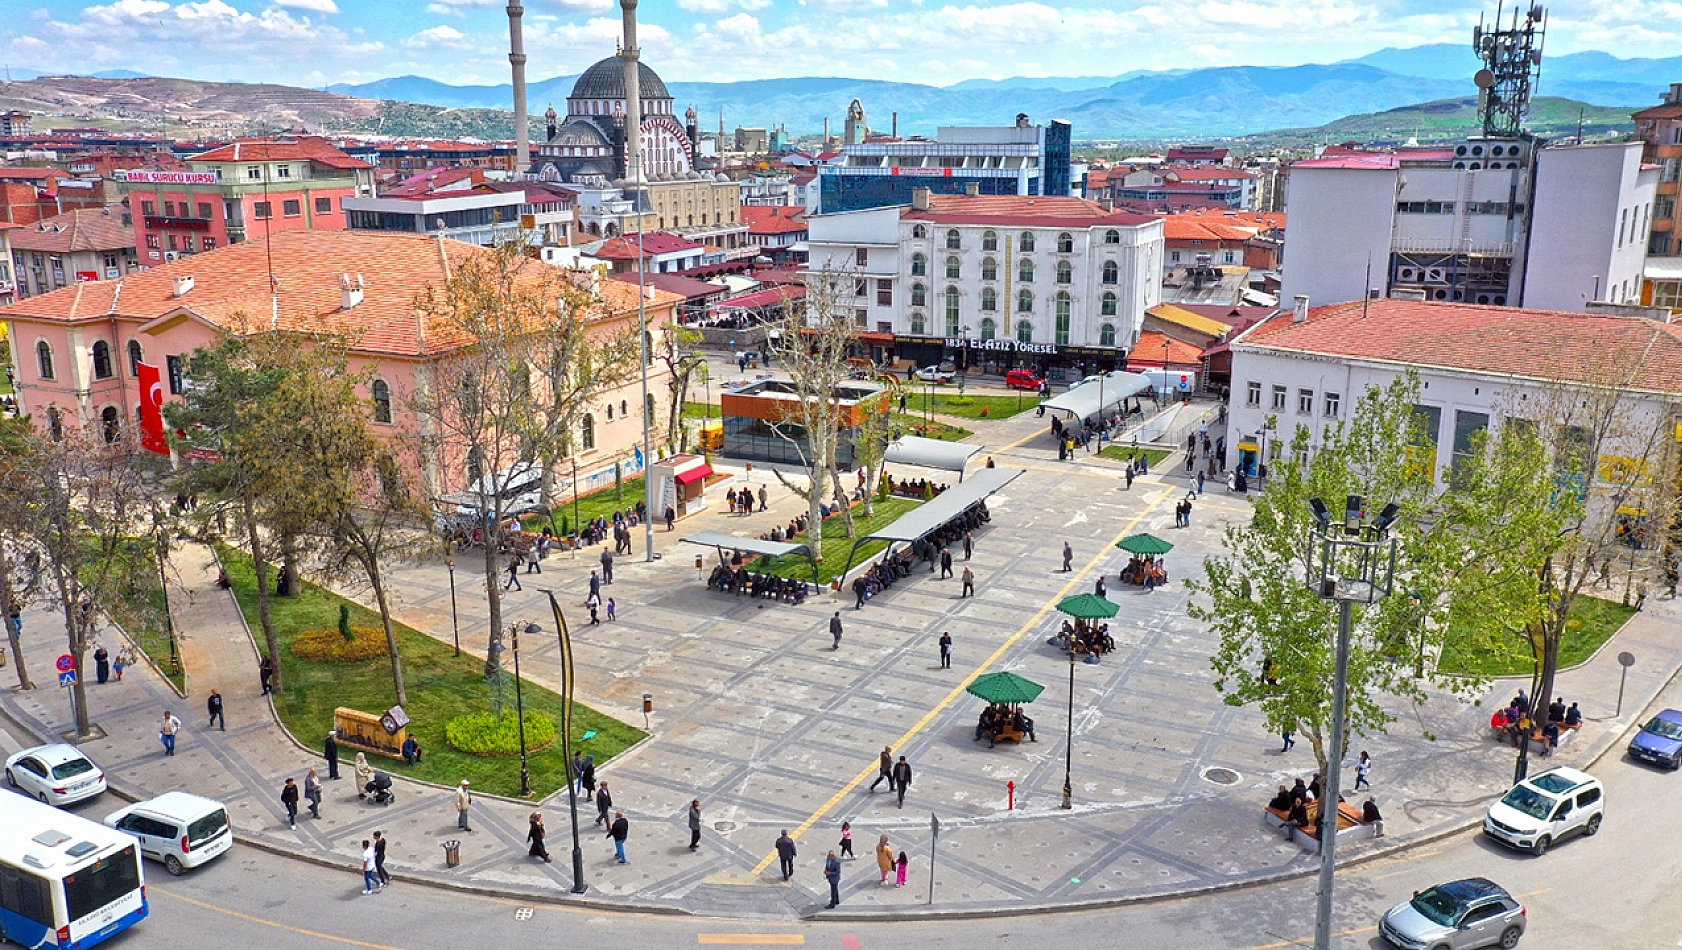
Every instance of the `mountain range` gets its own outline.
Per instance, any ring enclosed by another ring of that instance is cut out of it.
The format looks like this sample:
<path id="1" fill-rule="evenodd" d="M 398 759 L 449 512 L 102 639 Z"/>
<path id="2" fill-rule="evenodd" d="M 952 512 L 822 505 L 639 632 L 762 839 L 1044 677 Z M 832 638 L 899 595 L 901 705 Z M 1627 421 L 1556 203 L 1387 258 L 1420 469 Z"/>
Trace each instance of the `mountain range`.
<path id="1" fill-rule="evenodd" d="M 1006 124 L 1020 111 L 1038 121 L 1058 117 L 1073 122 L 1077 138 L 1112 137 L 1135 139 L 1169 136 L 1238 136 L 1270 129 L 1317 126 L 1347 115 L 1382 112 L 1418 103 L 1474 95 L 1470 77 L 1481 66 L 1467 44 L 1434 44 L 1406 49 L 1386 49 L 1343 62 L 1285 67 L 1239 66 L 1127 73 L 1109 77 L 1026 78 L 965 81 L 949 87 L 832 77 L 805 77 L 725 83 L 666 82 L 680 109 L 692 103 L 700 110 L 703 129 L 716 126 L 721 110 L 727 127 L 784 125 L 795 135 L 821 132 L 826 117 L 837 132 L 850 99 L 860 98 L 874 131 L 898 130 L 902 134 L 931 134 L 938 126 Z M 1671 80 L 1682 80 L 1682 56 L 1660 59 L 1623 59 L 1595 51 L 1546 58 L 1537 92 L 1600 106 L 1639 107 L 1655 103 Z M 329 86 L 329 91 L 355 96 L 429 104 L 449 108 L 506 108 L 513 98 L 509 85 L 457 86 L 422 77 L 404 76 L 367 83 Z M 530 84 L 527 96 L 535 111 L 551 103 L 562 113 L 575 76 L 560 76 Z"/>

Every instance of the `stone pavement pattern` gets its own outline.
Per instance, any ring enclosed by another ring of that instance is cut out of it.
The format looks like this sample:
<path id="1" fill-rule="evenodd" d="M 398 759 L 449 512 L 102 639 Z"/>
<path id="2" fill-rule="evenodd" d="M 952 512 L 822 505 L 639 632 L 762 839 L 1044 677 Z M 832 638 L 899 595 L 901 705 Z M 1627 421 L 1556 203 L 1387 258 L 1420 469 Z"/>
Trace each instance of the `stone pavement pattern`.
<path id="1" fill-rule="evenodd" d="M 927 896 L 930 811 L 942 819 L 934 911 L 984 912 L 1168 894 L 1312 870 L 1316 859 L 1261 827 L 1260 807 L 1275 785 L 1315 770 L 1306 742 L 1284 756 L 1255 711 L 1222 706 L 1211 685 L 1207 659 L 1216 641 L 1186 616 L 1181 574 L 1218 547 L 1221 525 L 1249 514 L 1244 500 L 1213 491 L 1199 500 L 1190 529 L 1173 529 L 1172 504 L 1186 491 L 1183 478 L 1153 474 L 1122 491 L 1116 465 L 1087 457 L 1060 464 L 1032 412 L 982 432 L 999 464 L 1027 470 L 994 498 L 973 559 L 979 597 L 959 599 L 957 580 L 915 574 L 856 612 L 850 596 L 817 596 L 798 608 L 707 592 L 693 569 L 694 550 L 657 531 L 658 562 L 616 561 L 618 623 L 582 627 L 575 618 L 595 554 L 551 557 L 504 606 L 511 620 L 548 622 L 540 584 L 554 585 L 571 619 L 581 700 L 640 725 L 641 694 L 654 693 L 653 740 L 601 768 L 632 823 L 629 866 L 617 866 L 589 807 L 580 809 L 589 901 L 732 916 L 812 914 L 827 897 L 819 868 L 843 821 L 851 821 L 859 860 L 845 868 L 842 913 L 917 913 Z M 400 780 L 394 806 L 359 804 L 347 780 L 329 784 L 322 819 L 286 829 L 277 795 L 283 779 L 319 762 L 280 731 L 258 689 L 253 648 L 227 592 L 217 591 L 203 550 L 183 545 L 175 553 L 189 697 L 184 705 L 150 670 L 139 669 L 121 684 L 90 688 L 94 715 L 111 735 L 87 746 L 120 789 L 144 796 L 177 787 L 227 799 L 242 839 L 351 868 L 359 841 L 378 827 L 392 840 L 391 865 L 398 876 L 560 898 L 570 882 L 565 793 L 545 800 L 554 865 L 533 865 L 524 853 L 526 803 L 479 801 L 472 835 L 457 835 L 449 791 Z M 1508 783 L 1512 751 L 1484 737 L 1487 711 L 1437 696 L 1386 735 L 1355 743 L 1373 753 L 1375 792 L 1388 815 L 1391 848 L 1466 824 Z M 1111 624 L 1120 649 L 1103 663 L 1075 667 L 1074 811 L 1060 810 L 1069 664 L 1044 642 L 1061 619 L 1049 607 L 1067 593 L 1089 591 L 1100 568 L 1113 580 L 1126 555 L 1110 547 L 1121 535 L 1147 529 L 1181 546 L 1168 560 L 1177 580 L 1154 594 L 1110 587 L 1123 610 Z M 1578 764 L 1605 747 L 1677 667 L 1666 631 L 1678 609 L 1658 601 L 1587 666 L 1562 676 L 1560 694 L 1583 703 L 1591 722 L 1560 758 Z M 960 685 L 981 668 L 1015 670 L 1047 686 L 1034 706 L 1040 742 L 991 748 L 971 740 L 979 704 Z M 451 638 L 448 577 L 439 564 L 393 570 L 402 620 L 447 642 Z M 64 729 L 69 709 L 56 690 L 9 694 L 3 710 L 40 734 Z M 758 533 L 802 506 L 773 480 L 771 512 L 742 519 L 711 512 L 682 526 Z M 917 773 L 903 811 L 885 789 L 866 792 L 884 744 L 907 756 Z M 913 887 L 878 887 L 871 852 L 880 833 L 911 856 Z M 471 572 L 456 572 L 463 647 L 483 645 L 486 626 Z M 806 823 L 795 882 L 784 886 L 766 860 L 778 831 Z M 59 629 L 50 613 L 32 609 L 25 626 L 32 670 L 49 666 Z M 173 703 L 188 726 L 177 757 L 162 757 L 154 722 Z M 557 684 L 555 645 L 527 646 L 524 668 L 534 681 Z M 205 732 L 202 696 L 214 685 L 227 697 L 230 732 Z M 1619 649 L 1637 653 L 1621 719 L 1611 719 Z M 684 806 L 699 796 L 706 821 L 701 852 L 688 853 Z M 954 670 L 939 670 L 934 639 L 945 629 L 955 637 Z M 842 649 L 831 652 L 826 621 L 839 608 L 846 628 Z M 463 866 L 444 869 L 441 842 L 462 840 Z M 1059 573 L 1062 539 L 1075 545 L 1076 572 Z M 1237 773 L 1231 786 L 1205 778 L 1210 767 Z M 1017 810 L 1006 811 L 1006 782 L 1014 780 Z M 117 805 L 98 800 L 85 808 L 100 815 Z"/>

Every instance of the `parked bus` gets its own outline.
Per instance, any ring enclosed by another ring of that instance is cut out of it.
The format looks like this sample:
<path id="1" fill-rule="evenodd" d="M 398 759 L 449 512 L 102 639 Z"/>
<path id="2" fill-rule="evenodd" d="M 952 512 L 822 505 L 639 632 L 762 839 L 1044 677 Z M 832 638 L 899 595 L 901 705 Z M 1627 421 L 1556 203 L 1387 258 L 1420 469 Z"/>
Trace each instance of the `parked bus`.
<path id="1" fill-rule="evenodd" d="M 0 792 L 0 939 L 31 948 L 57 947 L 61 950 L 78 950 L 95 946 L 145 918 L 148 913 L 139 848 L 134 837 L 70 813 L 8 792 Z"/>

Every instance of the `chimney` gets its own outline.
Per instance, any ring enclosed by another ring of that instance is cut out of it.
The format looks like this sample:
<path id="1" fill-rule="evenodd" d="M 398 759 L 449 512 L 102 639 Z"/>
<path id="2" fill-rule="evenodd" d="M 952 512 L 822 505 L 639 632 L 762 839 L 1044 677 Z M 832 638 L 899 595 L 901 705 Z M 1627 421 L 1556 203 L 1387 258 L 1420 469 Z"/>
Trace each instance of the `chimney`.
<path id="1" fill-rule="evenodd" d="M 967 182 L 965 185 L 965 195 L 968 197 L 980 197 L 979 182 Z"/>
<path id="2" fill-rule="evenodd" d="M 1309 305 L 1309 299 L 1307 295 L 1299 294 L 1294 296 L 1294 303 L 1292 319 L 1293 324 L 1300 324 L 1306 322 L 1308 317 Z"/>
<path id="3" fill-rule="evenodd" d="M 187 275 L 176 276 L 173 280 L 173 296 L 178 298 L 186 295 L 194 288 L 194 277 Z"/>
<path id="4" fill-rule="evenodd" d="M 931 204 L 931 190 L 926 187 L 914 187 L 912 195 L 912 204 L 913 210 L 920 211 L 926 211 L 930 210 Z"/>
<path id="5" fill-rule="evenodd" d="M 341 274 L 338 283 L 341 290 L 341 310 L 349 311 L 359 304 L 364 299 L 364 284 L 362 275 Z"/>
<path id="6" fill-rule="evenodd" d="M 891 136 L 897 139 L 897 111 L 893 111 L 891 114 Z"/>
<path id="7" fill-rule="evenodd" d="M 1098 204 L 1105 212 L 1113 212 L 1116 208 L 1112 197 L 1106 196 L 1099 199 Z"/>

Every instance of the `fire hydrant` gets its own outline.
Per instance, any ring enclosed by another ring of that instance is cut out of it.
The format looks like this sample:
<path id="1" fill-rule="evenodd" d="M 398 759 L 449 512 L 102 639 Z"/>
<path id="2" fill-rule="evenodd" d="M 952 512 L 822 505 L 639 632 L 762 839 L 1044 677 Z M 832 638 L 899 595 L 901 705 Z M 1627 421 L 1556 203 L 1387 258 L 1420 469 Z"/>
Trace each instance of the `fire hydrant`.
<path id="1" fill-rule="evenodd" d="M 1014 796 L 1015 784 L 1013 780 L 1007 782 L 1008 798 L 1008 805 L 1007 810 L 1014 810 Z"/>

